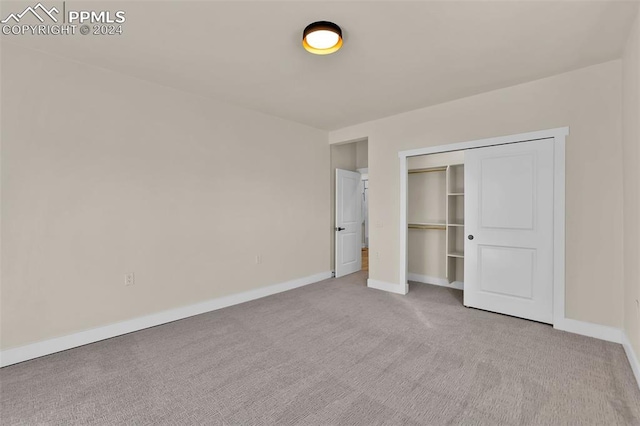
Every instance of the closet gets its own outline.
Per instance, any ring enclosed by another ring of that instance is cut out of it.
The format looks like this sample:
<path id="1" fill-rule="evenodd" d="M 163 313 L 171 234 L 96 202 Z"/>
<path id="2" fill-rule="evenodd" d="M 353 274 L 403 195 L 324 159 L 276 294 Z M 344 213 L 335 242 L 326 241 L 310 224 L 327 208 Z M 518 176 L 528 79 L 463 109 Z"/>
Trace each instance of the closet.
<path id="1" fill-rule="evenodd" d="M 565 139 L 569 129 L 559 128 L 530 133 L 492 138 L 455 144 L 460 151 L 443 152 L 448 146 L 431 147 L 400 152 L 400 205 L 401 209 L 400 264 L 400 280 L 404 285 L 403 294 L 409 292 L 408 280 L 464 289 L 462 304 L 466 306 L 556 325 L 556 320 L 564 321 L 565 173 Z"/>
<path id="2" fill-rule="evenodd" d="M 409 158 L 408 167 L 408 266 L 409 280 L 463 289 L 464 278 L 464 151 Z"/>

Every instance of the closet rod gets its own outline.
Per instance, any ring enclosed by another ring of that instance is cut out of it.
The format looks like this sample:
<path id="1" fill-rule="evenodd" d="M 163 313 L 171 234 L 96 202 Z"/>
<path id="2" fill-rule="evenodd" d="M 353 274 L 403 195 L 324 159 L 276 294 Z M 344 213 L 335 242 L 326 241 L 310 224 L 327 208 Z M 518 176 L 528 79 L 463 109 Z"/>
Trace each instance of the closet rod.
<path id="1" fill-rule="evenodd" d="M 447 170 L 447 167 L 432 167 L 432 168 L 412 169 L 408 170 L 408 174 L 419 173 L 438 172 Z"/>

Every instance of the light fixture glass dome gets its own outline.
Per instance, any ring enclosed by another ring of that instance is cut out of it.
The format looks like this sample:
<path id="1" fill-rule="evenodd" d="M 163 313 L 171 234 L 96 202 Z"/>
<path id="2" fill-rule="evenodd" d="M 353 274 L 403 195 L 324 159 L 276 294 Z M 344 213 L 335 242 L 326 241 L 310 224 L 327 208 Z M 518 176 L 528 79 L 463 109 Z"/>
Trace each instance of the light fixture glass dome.
<path id="1" fill-rule="evenodd" d="M 321 55 L 333 53 L 340 49 L 343 43 L 342 36 L 342 32 L 339 26 L 331 22 L 323 21 L 319 21 L 311 24 L 306 27 L 303 33 L 303 38 L 302 43 L 305 49 L 311 53 Z"/>

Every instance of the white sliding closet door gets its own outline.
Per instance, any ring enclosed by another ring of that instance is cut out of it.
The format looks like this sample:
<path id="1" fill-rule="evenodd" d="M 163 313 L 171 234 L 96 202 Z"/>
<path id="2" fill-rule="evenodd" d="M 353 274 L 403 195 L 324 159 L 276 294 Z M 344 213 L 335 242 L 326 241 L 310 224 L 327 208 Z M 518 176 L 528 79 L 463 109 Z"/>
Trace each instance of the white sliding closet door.
<path id="1" fill-rule="evenodd" d="M 465 270 L 464 305 L 547 323 L 553 323 L 553 235 L 554 139 L 533 141 L 465 150 Z"/>

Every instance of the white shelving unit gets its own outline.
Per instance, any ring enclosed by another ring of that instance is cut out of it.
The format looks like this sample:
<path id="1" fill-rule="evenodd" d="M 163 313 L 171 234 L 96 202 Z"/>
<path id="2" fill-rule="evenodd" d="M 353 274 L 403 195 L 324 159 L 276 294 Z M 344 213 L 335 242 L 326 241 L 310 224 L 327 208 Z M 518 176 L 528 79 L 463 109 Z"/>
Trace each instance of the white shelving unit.
<path id="1" fill-rule="evenodd" d="M 464 164 L 453 164 L 446 167 L 446 189 L 447 193 L 446 208 L 447 223 L 446 224 L 446 276 L 450 283 L 457 284 L 461 287 L 464 280 L 464 174 Z"/>

